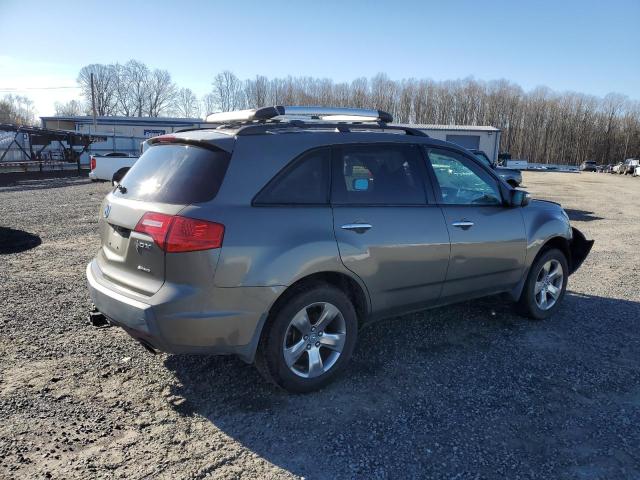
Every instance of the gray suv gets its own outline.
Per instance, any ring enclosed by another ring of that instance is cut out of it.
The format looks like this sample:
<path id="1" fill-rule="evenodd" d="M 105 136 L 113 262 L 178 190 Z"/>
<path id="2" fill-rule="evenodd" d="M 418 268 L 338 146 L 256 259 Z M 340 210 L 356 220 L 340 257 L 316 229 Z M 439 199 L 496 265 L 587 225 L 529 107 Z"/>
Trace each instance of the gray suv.
<path id="1" fill-rule="evenodd" d="M 86 271 L 95 315 L 123 328 L 149 350 L 176 353 L 233 354 L 256 364 L 266 377 L 289 391 L 304 392 L 322 387 L 346 367 L 354 349 L 359 327 L 376 319 L 497 293 L 508 293 L 524 315 L 540 320 L 559 309 L 570 275 L 581 265 L 593 244 L 571 225 L 565 211 L 556 203 L 535 200 L 506 184 L 495 171 L 463 148 L 430 138 L 418 130 L 390 125 L 391 116 L 379 111 L 298 107 L 269 107 L 255 110 L 211 115 L 208 120 L 220 126 L 155 137 L 147 150 L 102 203 L 99 226 L 102 246 Z"/>

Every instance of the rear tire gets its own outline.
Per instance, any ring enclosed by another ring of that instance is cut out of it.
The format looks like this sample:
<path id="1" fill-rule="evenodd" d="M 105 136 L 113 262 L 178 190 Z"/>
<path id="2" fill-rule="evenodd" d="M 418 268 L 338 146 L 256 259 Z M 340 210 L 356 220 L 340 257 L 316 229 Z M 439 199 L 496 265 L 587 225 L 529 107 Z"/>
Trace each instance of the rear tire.
<path id="1" fill-rule="evenodd" d="M 307 393 L 321 388 L 329 383 L 344 370 L 352 355 L 356 343 L 358 323 L 354 306 L 348 297 L 339 289 L 324 283 L 316 283 L 297 291 L 270 318 L 263 332 L 256 358 L 256 367 L 267 380 L 292 393 Z"/>
<path id="2" fill-rule="evenodd" d="M 541 253 L 530 269 L 523 291 L 517 305 L 518 310 L 520 314 L 535 320 L 541 320 L 553 315 L 560 305 L 565 295 L 569 271 L 568 262 L 563 252 L 557 249 L 549 249 Z"/>

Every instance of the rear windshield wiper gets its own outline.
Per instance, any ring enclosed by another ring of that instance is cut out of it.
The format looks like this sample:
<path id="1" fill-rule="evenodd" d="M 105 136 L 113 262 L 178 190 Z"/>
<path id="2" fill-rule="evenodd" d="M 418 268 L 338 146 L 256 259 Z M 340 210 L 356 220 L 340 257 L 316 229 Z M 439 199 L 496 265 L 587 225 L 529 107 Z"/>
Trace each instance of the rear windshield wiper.
<path id="1" fill-rule="evenodd" d="M 127 188 L 125 187 L 121 184 L 117 184 L 116 189 L 120 191 L 123 195 L 124 194 L 127 192 Z"/>

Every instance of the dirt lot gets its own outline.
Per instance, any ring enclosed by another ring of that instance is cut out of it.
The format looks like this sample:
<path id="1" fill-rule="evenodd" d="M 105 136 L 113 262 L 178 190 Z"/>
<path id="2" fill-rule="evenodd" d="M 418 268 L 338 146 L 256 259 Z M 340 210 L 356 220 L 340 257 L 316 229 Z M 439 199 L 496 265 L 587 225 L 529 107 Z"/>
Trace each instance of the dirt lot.
<path id="1" fill-rule="evenodd" d="M 551 320 L 536 323 L 517 317 L 505 300 L 493 298 L 381 321 L 363 331 L 348 375 L 320 393 L 303 396 L 289 396 L 264 383 L 252 367 L 232 358 L 150 355 L 119 329 L 94 330 L 84 320 L 90 303 L 85 286 L 84 268 L 98 247 L 96 231 L 97 206 L 109 187 L 79 179 L 49 179 L 0 188 L 0 225 L 33 233 L 39 246 L 20 253 L 0 254 L 0 478 L 341 478 L 575 478 L 640 479 L 640 179 L 602 174 L 524 173 L 525 188 L 537 196 L 562 202 L 576 226 L 596 242 L 592 254 L 570 282 L 563 308 Z"/>

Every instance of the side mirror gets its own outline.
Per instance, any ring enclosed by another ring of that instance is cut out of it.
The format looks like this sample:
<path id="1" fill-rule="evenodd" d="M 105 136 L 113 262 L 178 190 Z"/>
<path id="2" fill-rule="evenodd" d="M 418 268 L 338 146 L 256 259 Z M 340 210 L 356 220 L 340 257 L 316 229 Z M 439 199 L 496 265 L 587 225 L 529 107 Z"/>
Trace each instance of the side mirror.
<path id="1" fill-rule="evenodd" d="M 369 189 L 369 180 L 365 178 L 357 178 L 352 180 L 352 190 L 355 191 L 368 191 Z"/>
<path id="2" fill-rule="evenodd" d="M 531 197 L 528 192 L 521 190 L 515 189 L 511 191 L 511 207 L 524 207 L 530 203 Z"/>

